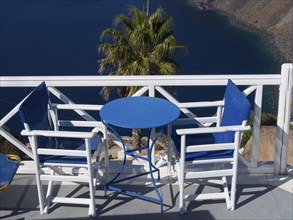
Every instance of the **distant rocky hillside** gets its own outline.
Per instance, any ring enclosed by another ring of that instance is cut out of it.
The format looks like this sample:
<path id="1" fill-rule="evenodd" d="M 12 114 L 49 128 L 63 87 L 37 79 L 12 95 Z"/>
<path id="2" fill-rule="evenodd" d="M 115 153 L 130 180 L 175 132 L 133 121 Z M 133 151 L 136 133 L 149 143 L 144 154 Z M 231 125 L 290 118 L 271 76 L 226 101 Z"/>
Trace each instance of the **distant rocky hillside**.
<path id="1" fill-rule="evenodd" d="M 200 7 L 205 9 L 210 8 L 216 9 L 226 13 L 236 20 L 237 20 L 255 29 L 260 30 L 264 33 L 266 38 L 273 47 L 274 45 L 276 50 L 281 56 L 281 62 L 293 62 L 293 0 L 191 0 Z"/>

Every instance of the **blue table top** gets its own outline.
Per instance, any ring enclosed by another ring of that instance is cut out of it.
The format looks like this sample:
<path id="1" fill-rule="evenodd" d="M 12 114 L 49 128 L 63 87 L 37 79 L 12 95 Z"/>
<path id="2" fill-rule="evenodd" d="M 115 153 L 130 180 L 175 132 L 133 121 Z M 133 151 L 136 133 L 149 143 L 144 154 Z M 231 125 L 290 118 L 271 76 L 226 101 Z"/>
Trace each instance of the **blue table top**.
<path id="1" fill-rule="evenodd" d="M 124 128 L 135 129 L 140 129 L 161 127 L 174 121 L 179 117 L 180 111 L 178 107 L 174 104 L 169 101 L 160 98 L 152 97 L 138 96 L 140 97 L 130 97 L 117 99 L 107 103 L 101 108 L 100 113 L 101 119 L 110 124 L 116 126 Z"/>

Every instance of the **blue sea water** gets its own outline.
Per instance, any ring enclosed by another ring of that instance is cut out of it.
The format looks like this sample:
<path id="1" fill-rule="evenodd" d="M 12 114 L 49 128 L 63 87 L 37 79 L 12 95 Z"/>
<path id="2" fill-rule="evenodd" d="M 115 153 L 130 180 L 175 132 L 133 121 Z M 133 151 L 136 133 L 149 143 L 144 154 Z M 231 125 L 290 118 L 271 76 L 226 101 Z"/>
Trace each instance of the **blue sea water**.
<path id="1" fill-rule="evenodd" d="M 97 45 L 101 43 L 99 39 L 101 33 L 105 28 L 112 27 L 113 18 L 118 14 L 127 13 L 130 6 L 136 6 L 141 8 L 145 5 L 145 0 L 4 0 L 0 0 L 0 76 L 58 75 L 97 75 L 98 63 Z M 243 28 L 235 24 L 226 16 L 214 11 L 200 10 L 193 6 L 189 0 L 151 0 L 151 12 L 160 6 L 165 8 L 166 13 L 174 18 L 174 29 L 177 40 L 188 47 L 189 54 L 178 53 L 175 57 L 181 68 L 178 74 L 243 74 L 276 73 L 280 72 L 280 61 L 274 57 L 268 48 L 265 41 L 260 34 Z M 211 99 L 222 97 L 223 88 L 216 88 L 212 90 L 205 88 L 187 88 L 177 88 L 176 95 L 181 101 Z M 17 94 L 19 90 L 0 88 L 0 119 L 24 96 Z M 94 103 L 101 103 L 105 102 L 99 95 L 99 91 L 95 88 L 89 88 L 82 94 L 97 94 L 93 97 L 85 95 L 81 98 L 79 89 L 62 90 L 77 102 Z M 273 88 L 268 88 L 265 93 L 264 109 L 269 112 L 275 112 L 276 107 Z M 23 89 L 22 93 L 26 93 L 29 89 Z"/>

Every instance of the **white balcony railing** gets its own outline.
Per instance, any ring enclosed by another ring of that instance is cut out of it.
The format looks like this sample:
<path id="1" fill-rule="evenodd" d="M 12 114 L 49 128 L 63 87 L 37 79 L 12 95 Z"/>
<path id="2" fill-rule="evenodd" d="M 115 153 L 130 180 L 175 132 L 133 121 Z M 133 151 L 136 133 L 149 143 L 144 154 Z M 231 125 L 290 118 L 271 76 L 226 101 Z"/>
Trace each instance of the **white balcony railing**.
<path id="1" fill-rule="evenodd" d="M 59 108 L 67 109 L 68 105 L 77 107 L 76 112 L 87 121 L 96 121 L 93 117 L 86 112 L 89 111 L 99 111 L 102 105 L 78 105 L 72 101 L 58 90 L 57 87 L 98 87 L 111 86 L 115 87 L 128 86 L 139 86 L 142 88 L 134 95 L 138 96 L 146 93 L 150 96 L 155 96 L 159 94 L 174 103 L 180 108 L 181 112 L 189 118 L 198 118 L 190 109 L 196 107 L 196 102 L 181 102 L 164 89 L 165 86 L 174 86 L 178 87 L 191 86 L 197 87 L 200 86 L 223 86 L 227 84 L 227 79 L 232 79 L 237 85 L 248 86 L 243 92 L 247 95 L 255 92 L 254 106 L 253 143 L 251 161 L 246 161 L 243 157 L 242 160 L 249 170 L 258 170 L 260 173 L 262 169 L 258 163 L 258 158 L 260 135 L 260 122 L 262 109 L 263 93 L 263 87 L 269 85 L 279 86 L 278 114 L 275 149 L 274 164 L 266 166 L 265 171 L 277 174 L 284 174 L 287 170 L 287 163 L 288 143 L 290 127 L 291 104 L 292 98 L 293 64 L 282 64 L 281 74 L 235 75 L 193 75 L 159 76 L 32 76 L 22 77 L 18 76 L 0 77 L 0 83 L 1 87 L 35 87 L 45 80 L 50 92 L 65 104 L 59 106 Z M 0 135 L 9 141 L 33 159 L 31 150 L 2 128 L 18 111 L 19 103 L 7 114 L 0 120 Z"/>

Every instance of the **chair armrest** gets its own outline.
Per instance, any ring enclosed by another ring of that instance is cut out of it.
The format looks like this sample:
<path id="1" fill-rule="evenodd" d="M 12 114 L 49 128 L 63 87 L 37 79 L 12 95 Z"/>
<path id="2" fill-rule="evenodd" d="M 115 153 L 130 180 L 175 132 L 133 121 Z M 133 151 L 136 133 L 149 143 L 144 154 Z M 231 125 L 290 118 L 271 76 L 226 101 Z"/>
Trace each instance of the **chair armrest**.
<path id="1" fill-rule="evenodd" d="M 197 108 L 214 107 L 223 107 L 224 105 L 224 101 L 222 100 L 218 101 L 211 101 L 195 102 L 191 102 L 179 103 L 176 105 L 180 108 Z"/>
<path id="2" fill-rule="evenodd" d="M 51 103 L 50 106 L 51 109 L 55 109 L 72 110 L 86 110 L 99 111 L 102 107 L 104 105 L 92 105 L 86 104 L 88 105 L 78 104 L 59 104 Z"/>
<path id="3" fill-rule="evenodd" d="M 58 126 L 75 127 L 99 127 L 103 128 L 104 126 L 102 122 L 98 121 L 82 121 L 66 120 L 59 120 L 58 122 Z"/>
<path id="4" fill-rule="evenodd" d="M 198 123 L 215 123 L 217 122 L 217 118 L 216 116 L 213 116 L 209 117 L 205 117 L 189 118 L 180 118 L 170 124 L 173 126 L 176 125 L 186 125 Z"/>
<path id="5" fill-rule="evenodd" d="M 74 138 L 93 138 L 95 134 L 96 133 L 90 132 L 84 132 L 66 131 L 56 131 L 38 130 L 34 130 L 30 131 L 22 130 L 21 133 L 22 135 L 27 136 L 40 136 L 53 137 L 57 137 Z"/>
<path id="6" fill-rule="evenodd" d="M 176 132 L 179 135 L 187 135 L 196 134 L 213 133 L 218 133 L 230 131 L 242 131 L 249 130 L 252 128 L 249 126 L 245 126 L 240 125 L 236 126 L 231 126 L 213 127 L 207 127 L 183 129 L 177 129 Z"/>

